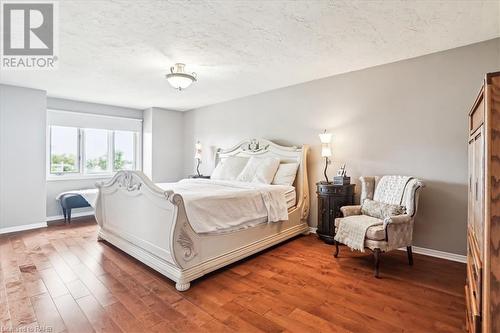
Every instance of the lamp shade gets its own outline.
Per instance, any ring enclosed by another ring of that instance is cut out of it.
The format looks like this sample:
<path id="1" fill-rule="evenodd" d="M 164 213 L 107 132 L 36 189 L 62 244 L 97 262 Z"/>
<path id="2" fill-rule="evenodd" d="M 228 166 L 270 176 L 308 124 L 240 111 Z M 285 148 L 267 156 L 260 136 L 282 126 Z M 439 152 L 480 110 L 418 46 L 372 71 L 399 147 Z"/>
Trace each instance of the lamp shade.
<path id="1" fill-rule="evenodd" d="M 325 144 L 326 143 L 330 143 L 331 141 L 332 135 L 331 133 L 327 133 L 325 129 L 325 132 L 320 134 L 319 135 L 319 136 L 321 143 Z"/>
<path id="2" fill-rule="evenodd" d="M 166 74 L 166 78 L 170 85 L 176 89 L 180 91 L 185 89 L 189 87 L 192 83 L 196 81 L 196 73 L 189 73 L 185 72 L 185 64 L 181 63 L 177 63 L 170 68 L 170 73 Z"/>
<path id="3" fill-rule="evenodd" d="M 332 153 L 331 148 L 329 143 L 322 143 L 321 156 L 324 157 L 328 157 L 332 156 Z"/>
<path id="4" fill-rule="evenodd" d="M 197 159 L 201 159 L 202 147 L 201 143 L 198 141 L 195 146 L 196 151 L 195 153 L 195 157 L 193 158 Z"/>
<path id="5" fill-rule="evenodd" d="M 172 75 L 168 74 L 170 75 L 167 79 L 170 85 L 176 89 L 181 90 L 188 88 L 194 81 L 192 78 L 179 74 L 174 74 Z"/>

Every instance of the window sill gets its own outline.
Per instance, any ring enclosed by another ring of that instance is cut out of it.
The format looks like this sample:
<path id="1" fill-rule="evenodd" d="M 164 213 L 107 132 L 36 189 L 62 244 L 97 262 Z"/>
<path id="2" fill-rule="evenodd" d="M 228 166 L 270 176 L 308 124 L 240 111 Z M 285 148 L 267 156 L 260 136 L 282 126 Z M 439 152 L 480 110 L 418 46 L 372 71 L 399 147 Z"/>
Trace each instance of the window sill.
<path id="1" fill-rule="evenodd" d="M 52 176 L 54 175 L 47 176 L 46 181 L 48 182 L 69 181 L 93 180 L 105 180 L 110 179 L 116 174 L 112 173 L 114 174 L 106 174 L 84 175 L 72 175 Z"/>

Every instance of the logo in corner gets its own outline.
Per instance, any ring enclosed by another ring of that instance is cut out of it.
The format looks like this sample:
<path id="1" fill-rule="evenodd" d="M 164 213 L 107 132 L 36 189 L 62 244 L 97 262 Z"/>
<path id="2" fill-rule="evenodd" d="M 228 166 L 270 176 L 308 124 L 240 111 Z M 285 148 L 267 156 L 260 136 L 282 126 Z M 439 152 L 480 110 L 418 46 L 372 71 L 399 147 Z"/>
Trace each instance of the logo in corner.
<path id="1" fill-rule="evenodd" d="M 0 68 L 3 70 L 49 70 L 57 68 L 58 56 L 58 3 L 55 1 L 35 1 L 31 2 L 11 1 L 0 1 L 2 15 L 1 30 L 1 57 Z"/>

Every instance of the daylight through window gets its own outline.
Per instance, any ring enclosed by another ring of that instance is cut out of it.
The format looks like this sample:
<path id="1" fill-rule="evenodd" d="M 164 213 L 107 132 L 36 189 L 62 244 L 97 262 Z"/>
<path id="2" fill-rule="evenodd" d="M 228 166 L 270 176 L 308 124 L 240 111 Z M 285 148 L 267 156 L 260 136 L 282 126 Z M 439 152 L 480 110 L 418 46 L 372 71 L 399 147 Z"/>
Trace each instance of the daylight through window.
<path id="1" fill-rule="evenodd" d="M 117 171 L 124 170 L 134 170 L 138 169 L 138 138 L 139 132 L 129 131 L 117 131 L 101 129 L 92 129 L 58 126 L 50 126 L 50 175 L 57 175 L 76 174 L 89 175 L 110 174 Z"/>

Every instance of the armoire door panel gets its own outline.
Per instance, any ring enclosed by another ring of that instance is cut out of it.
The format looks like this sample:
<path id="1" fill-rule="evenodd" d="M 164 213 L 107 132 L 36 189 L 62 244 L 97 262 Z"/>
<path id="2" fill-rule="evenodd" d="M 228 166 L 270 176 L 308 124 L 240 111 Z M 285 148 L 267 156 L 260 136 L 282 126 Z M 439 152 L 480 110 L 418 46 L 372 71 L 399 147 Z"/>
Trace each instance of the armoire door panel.
<path id="1" fill-rule="evenodd" d="M 484 189 L 484 147 L 483 140 L 484 142 L 482 127 L 480 127 L 476 132 L 474 139 L 474 177 L 473 181 L 474 201 L 474 215 L 473 230 L 479 246 L 480 253 L 482 253 L 484 248 L 484 195 L 483 197 Z"/>

